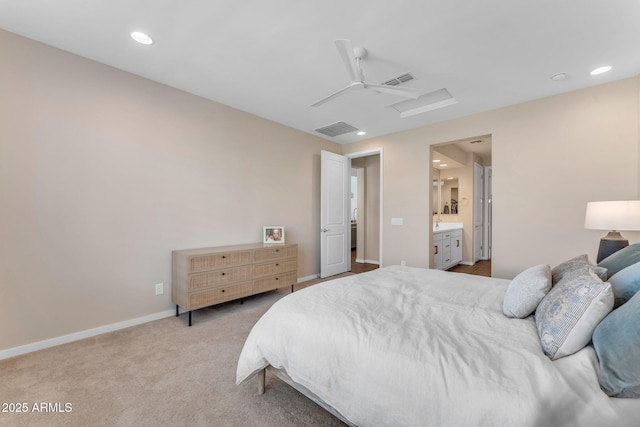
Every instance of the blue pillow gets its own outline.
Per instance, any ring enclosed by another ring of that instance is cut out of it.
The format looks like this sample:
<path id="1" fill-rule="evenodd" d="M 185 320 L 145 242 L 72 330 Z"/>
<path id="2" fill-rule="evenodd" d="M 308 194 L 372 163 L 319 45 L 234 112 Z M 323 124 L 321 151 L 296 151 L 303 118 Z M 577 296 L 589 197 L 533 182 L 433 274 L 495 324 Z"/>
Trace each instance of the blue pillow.
<path id="1" fill-rule="evenodd" d="M 609 282 L 612 286 L 614 294 L 614 309 L 629 301 L 640 289 L 640 261 L 627 267 L 610 277 Z"/>
<path id="2" fill-rule="evenodd" d="M 598 266 L 605 267 L 608 271 L 608 277 L 611 277 L 618 272 L 627 267 L 640 261 L 640 243 L 635 243 L 624 248 L 614 253 L 598 263 Z"/>
<path id="3" fill-rule="evenodd" d="M 600 367 L 599 378 L 600 386 L 611 396 L 640 398 L 640 345 L 640 293 L 636 293 L 629 301 L 609 314 L 596 328 L 592 338 L 594 347 L 598 357 Z"/>

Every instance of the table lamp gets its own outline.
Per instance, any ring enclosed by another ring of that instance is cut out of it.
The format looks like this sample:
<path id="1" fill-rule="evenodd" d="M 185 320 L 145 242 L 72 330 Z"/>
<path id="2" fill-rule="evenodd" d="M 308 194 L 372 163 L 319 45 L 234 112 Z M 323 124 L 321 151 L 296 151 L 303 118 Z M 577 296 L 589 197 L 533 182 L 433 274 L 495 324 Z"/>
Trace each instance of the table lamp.
<path id="1" fill-rule="evenodd" d="M 640 230 L 640 200 L 632 200 L 630 201 L 608 201 L 588 202 L 586 211 L 584 228 L 588 229 L 601 230 L 610 230 L 608 234 L 601 238 L 597 258 L 597 263 L 615 252 L 629 245 L 629 241 L 622 236 L 619 231 L 635 231 Z"/>

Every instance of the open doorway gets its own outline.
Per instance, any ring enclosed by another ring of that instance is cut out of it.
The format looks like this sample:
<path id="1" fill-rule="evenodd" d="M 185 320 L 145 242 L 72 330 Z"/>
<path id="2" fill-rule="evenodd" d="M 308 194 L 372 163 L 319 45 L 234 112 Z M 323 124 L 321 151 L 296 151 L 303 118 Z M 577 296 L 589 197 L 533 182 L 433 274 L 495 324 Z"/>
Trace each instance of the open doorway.
<path id="1" fill-rule="evenodd" d="M 377 150 L 372 152 L 360 153 L 353 153 L 351 159 L 351 202 L 350 206 L 352 259 L 350 272 L 357 273 L 371 270 L 379 267 L 381 263 L 381 237 L 382 175 L 382 152 Z"/>
<path id="2" fill-rule="evenodd" d="M 434 245 L 437 245 L 438 230 L 454 227 L 462 230 L 461 240 L 462 250 L 458 257 L 451 256 L 449 264 L 442 262 L 437 258 L 438 248 L 431 252 L 434 259 L 429 261 L 432 266 L 453 271 L 461 271 L 475 274 L 490 275 L 491 267 L 491 207 L 492 203 L 491 180 L 492 167 L 491 156 L 491 134 L 438 144 L 431 147 L 431 173 L 433 182 L 431 199 L 432 225 L 430 232 L 434 233 Z"/>
<path id="3" fill-rule="evenodd" d="M 363 205 L 357 212 L 357 234 L 365 233 L 361 243 L 357 243 L 364 251 L 362 259 L 364 264 L 382 265 L 382 219 L 383 158 L 383 149 L 379 148 L 364 152 L 352 153 L 345 156 L 322 150 L 321 155 L 320 246 L 320 277 L 323 278 L 354 270 L 351 266 L 350 248 L 351 234 L 351 223 L 350 186 L 352 161 L 364 170 L 364 190 L 360 192 Z"/>

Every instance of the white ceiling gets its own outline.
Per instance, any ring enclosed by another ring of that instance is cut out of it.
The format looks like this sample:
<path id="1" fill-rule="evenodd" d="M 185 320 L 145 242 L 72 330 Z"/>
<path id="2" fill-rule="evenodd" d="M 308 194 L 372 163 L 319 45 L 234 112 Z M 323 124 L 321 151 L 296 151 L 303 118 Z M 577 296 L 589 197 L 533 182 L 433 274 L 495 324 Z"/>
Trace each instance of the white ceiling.
<path id="1" fill-rule="evenodd" d="M 640 71 L 640 0 L 399 0 L 391 1 L 369 0 L 232 0 L 0 0 L 0 28 L 324 138 L 313 129 L 343 121 L 367 132 L 367 136 L 358 136 L 353 132 L 329 139 L 343 144 L 360 140 L 638 75 Z M 431 92 L 445 87 L 459 103 L 403 119 L 389 106 L 404 99 L 368 90 L 353 91 L 315 109 L 309 105 L 349 84 L 349 77 L 333 42 L 339 38 L 351 39 L 353 45 L 367 48 L 368 56 L 362 63 L 366 79 L 377 84 L 409 71 L 416 79 L 405 85 Z M 135 30 L 147 32 L 156 42 L 149 46 L 137 44 L 128 35 Z M 612 72 L 590 77 L 591 69 L 607 64 L 614 66 Z M 560 71 L 568 74 L 564 81 L 554 81 L 549 78 Z"/>

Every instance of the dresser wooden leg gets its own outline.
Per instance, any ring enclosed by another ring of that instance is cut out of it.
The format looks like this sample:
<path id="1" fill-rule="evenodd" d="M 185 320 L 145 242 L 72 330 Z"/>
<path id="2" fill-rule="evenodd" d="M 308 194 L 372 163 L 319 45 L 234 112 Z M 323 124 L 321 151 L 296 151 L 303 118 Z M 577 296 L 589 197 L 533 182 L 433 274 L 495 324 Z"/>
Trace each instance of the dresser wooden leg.
<path id="1" fill-rule="evenodd" d="M 262 370 L 258 372 L 257 376 L 258 380 L 258 391 L 259 395 L 260 395 L 264 394 L 265 390 L 265 377 L 266 369 L 262 369 Z"/>
<path id="2" fill-rule="evenodd" d="M 191 309 L 188 314 L 188 326 L 191 327 L 192 325 L 192 314 Z"/>

